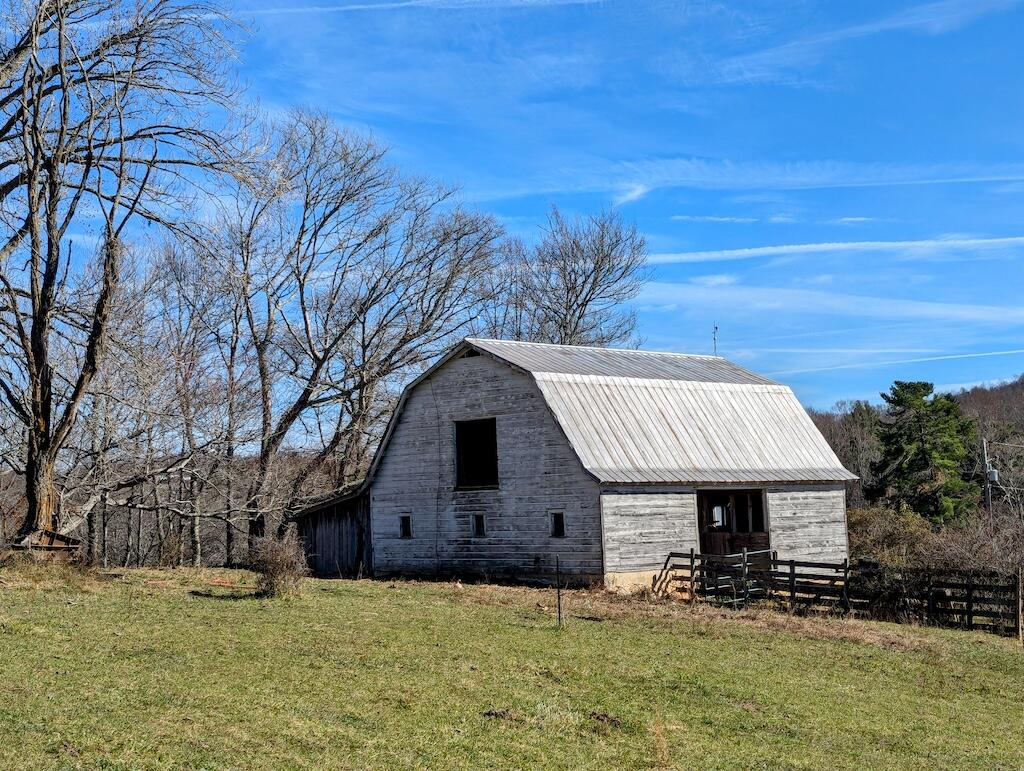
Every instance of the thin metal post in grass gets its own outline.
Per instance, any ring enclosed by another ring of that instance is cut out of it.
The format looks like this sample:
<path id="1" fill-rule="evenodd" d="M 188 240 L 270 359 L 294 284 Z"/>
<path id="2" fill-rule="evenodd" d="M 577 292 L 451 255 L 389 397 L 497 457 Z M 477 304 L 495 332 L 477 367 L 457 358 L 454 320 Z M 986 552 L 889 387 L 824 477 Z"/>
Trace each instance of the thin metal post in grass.
<path id="1" fill-rule="evenodd" d="M 1017 633 L 1019 641 L 1024 645 L 1024 568 L 1018 568 L 1016 579 L 1017 601 Z"/>
<path id="2" fill-rule="evenodd" d="M 562 625 L 562 607 L 561 594 L 560 567 L 559 556 L 556 554 L 556 588 L 557 610 L 557 625 L 560 629 Z"/>
<path id="3" fill-rule="evenodd" d="M 747 549 L 743 548 L 741 551 L 742 563 L 742 578 L 743 600 L 745 605 L 749 598 L 748 575 Z"/>

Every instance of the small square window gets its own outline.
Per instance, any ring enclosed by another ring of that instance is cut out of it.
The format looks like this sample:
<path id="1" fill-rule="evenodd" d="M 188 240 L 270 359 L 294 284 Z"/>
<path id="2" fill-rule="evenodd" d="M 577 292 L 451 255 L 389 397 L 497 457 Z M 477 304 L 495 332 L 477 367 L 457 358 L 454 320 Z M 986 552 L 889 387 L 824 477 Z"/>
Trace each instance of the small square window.
<path id="1" fill-rule="evenodd" d="M 412 539 L 412 532 L 411 515 L 400 515 L 399 522 L 400 538 L 405 539 Z"/>
<path id="2" fill-rule="evenodd" d="M 483 514 L 474 514 L 472 517 L 472 533 L 474 537 L 483 537 L 486 535 L 485 522 L 485 518 Z"/>
<path id="3" fill-rule="evenodd" d="M 554 538 L 565 538 L 565 523 L 564 512 L 556 511 L 550 513 L 551 524 L 550 535 Z"/>

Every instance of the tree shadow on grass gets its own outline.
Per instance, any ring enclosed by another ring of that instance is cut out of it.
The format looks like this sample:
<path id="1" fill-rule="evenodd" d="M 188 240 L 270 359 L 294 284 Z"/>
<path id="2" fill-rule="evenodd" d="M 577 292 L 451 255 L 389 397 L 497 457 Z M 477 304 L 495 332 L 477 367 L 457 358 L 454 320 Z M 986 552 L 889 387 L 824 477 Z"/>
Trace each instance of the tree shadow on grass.
<path id="1" fill-rule="evenodd" d="M 188 591 L 191 596 L 207 599 L 226 600 L 263 599 L 265 595 L 253 589 L 241 589 L 217 592 L 209 589 L 196 589 Z"/>

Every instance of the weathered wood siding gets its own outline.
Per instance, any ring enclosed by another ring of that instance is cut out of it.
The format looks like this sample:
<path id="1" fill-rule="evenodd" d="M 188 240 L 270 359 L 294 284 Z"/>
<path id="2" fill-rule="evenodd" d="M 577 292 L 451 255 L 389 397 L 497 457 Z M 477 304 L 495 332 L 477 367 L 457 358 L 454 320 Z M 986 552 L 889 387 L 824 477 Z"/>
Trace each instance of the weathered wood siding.
<path id="1" fill-rule="evenodd" d="M 358 577 L 372 573 L 372 561 L 369 532 L 369 499 L 367 493 L 306 514 L 297 521 L 298 533 L 310 568 L 314 574 L 322 576 Z"/>
<path id="2" fill-rule="evenodd" d="M 770 487 L 767 493 L 771 548 L 778 552 L 779 559 L 804 559 L 824 561 L 840 561 L 848 557 L 848 552 L 845 490 L 842 485 L 824 485 L 800 486 Z"/>
<path id="3" fill-rule="evenodd" d="M 696 497 L 696 492 L 636 492 L 622 493 L 607 490 L 600 495 L 604 531 L 605 573 L 629 573 L 661 569 L 669 552 L 699 549 Z"/>
<path id="4" fill-rule="evenodd" d="M 375 570 L 378 575 L 393 573 L 469 574 L 526 578 L 553 576 L 555 554 L 559 555 L 563 573 L 577 580 L 600 580 L 602 573 L 599 491 L 597 483 L 584 471 L 530 377 L 485 355 L 452 359 L 411 391 L 371 487 L 371 512 Z M 455 491 L 454 421 L 496 417 L 499 489 Z M 564 511 L 566 538 L 550 537 L 550 512 Z M 472 515 L 483 514 L 486 519 L 486 536 L 472 537 Z M 408 513 L 412 519 L 412 538 L 401 539 L 399 517 Z"/>

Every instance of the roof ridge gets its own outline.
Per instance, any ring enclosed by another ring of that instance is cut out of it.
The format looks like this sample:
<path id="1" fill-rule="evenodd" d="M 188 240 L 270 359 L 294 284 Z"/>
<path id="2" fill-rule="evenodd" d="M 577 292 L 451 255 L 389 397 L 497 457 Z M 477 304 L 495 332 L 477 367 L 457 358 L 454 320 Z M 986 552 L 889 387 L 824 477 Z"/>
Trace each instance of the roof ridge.
<path id="1" fill-rule="evenodd" d="M 472 344 L 477 342 L 486 343 L 497 343 L 517 345 L 565 349 L 592 350 L 607 352 L 620 352 L 645 355 L 666 356 L 675 356 L 693 358 L 715 359 L 727 361 L 723 356 L 706 354 L 676 352 L 672 351 L 660 351 L 592 346 L 559 344 L 489 338 L 465 337 L 464 341 Z"/>
<path id="2" fill-rule="evenodd" d="M 704 387 L 711 389 L 723 387 L 783 389 L 787 391 L 792 391 L 791 387 L 785 384 L 765 379 L 760 382 L 736 382 L 712 380 L 690 379 L 683 377 L 656 377 L 636 375 L 611 375 L 588 373 L 564 372 L 539 369 L 529 371 L 533 377 L 548 380 L 568 380 L 578 379 L 592 381 L 633 381 L 647 383 L 661 387 L 660 384 L 680 384 Z"/>

